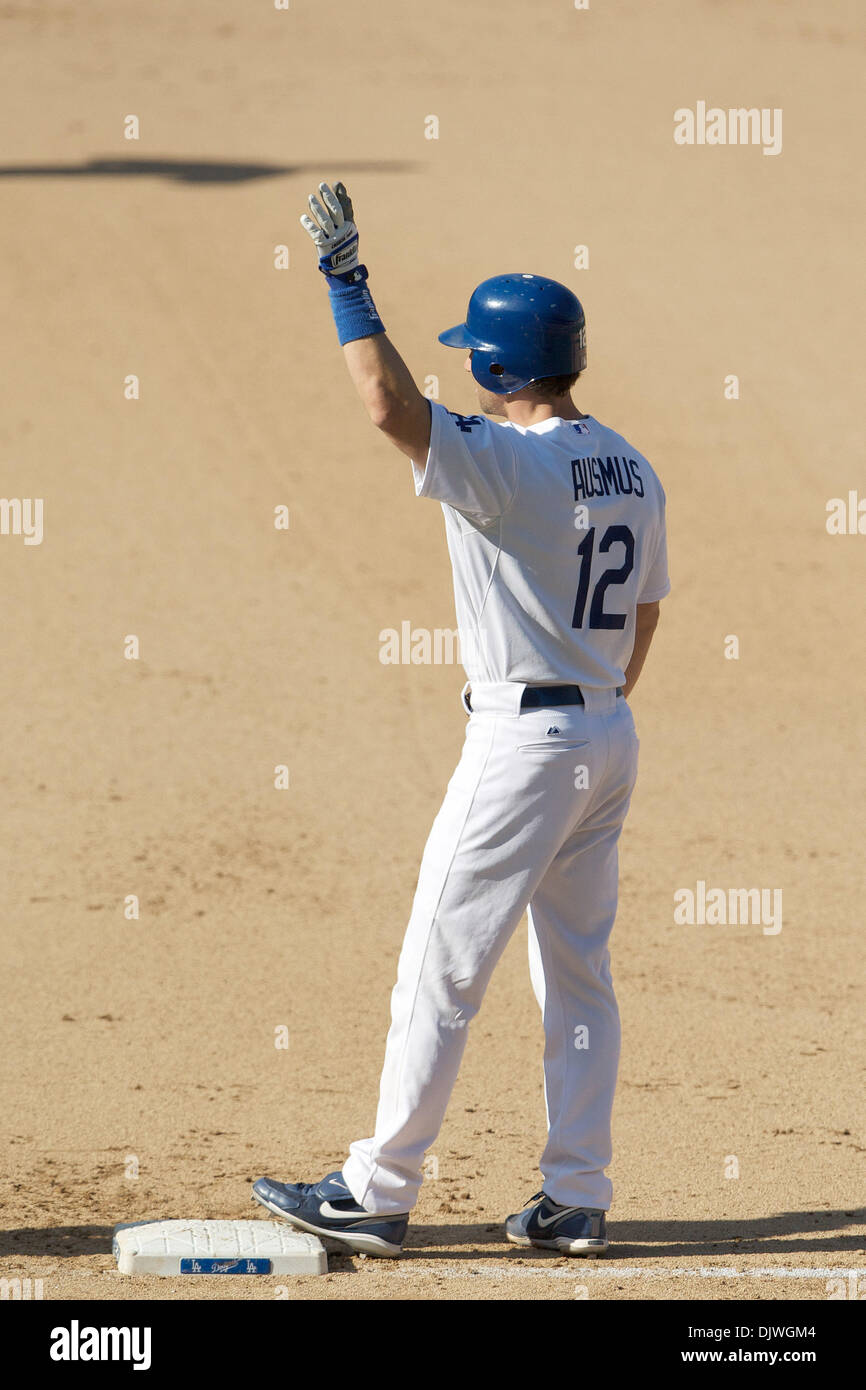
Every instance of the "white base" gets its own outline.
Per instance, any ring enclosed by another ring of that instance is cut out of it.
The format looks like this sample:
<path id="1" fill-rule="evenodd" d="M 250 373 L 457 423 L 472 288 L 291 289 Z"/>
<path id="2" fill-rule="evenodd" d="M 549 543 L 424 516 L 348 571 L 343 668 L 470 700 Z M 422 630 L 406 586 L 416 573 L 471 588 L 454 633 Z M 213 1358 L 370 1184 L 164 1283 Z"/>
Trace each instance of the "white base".
<path id="1" fill-rule="evenodd" d="M 113 1250 L 120 1273 L 128 1274 L 176 1275 L 181 1274 L 323 1274 L 327 1272 L 327 1254 L 318 1237 L 276 1222 L 259 1220 L 217 1221 L 175 1219 L 118 1224 L 114 1229 Z"/>

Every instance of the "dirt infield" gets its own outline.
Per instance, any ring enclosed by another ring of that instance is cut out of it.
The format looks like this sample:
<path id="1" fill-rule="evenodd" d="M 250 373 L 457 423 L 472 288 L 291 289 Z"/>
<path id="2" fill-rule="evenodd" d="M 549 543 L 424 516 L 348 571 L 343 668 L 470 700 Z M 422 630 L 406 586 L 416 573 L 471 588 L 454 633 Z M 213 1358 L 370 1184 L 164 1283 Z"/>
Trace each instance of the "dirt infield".
<path id="1" fill-rule="evenodd" d="M 596 1264 L 521 1254 L 504 1243 L 501 1221 L 536 1190 L 544 1129 L 540 1020 L 527 975 L 525 924 L 507 949 L 474 1029 L 402 1261 L 332 1258 L 329 1275 L 292 1282 L 296 1299 L 828 1299 L 866 1279 L 861 841 L 866 536 L 828 533 L 827 502 L 864 489 L 861 408 L 849 384 L 866 352 L 854 291 L 862 281 L 861 81 L 866 23 L 855 1 L 595 0 L 524 0 L 348 3 L 193 0 L 165 8 L 118 0 L 50 4 L 0 4 L 5 365 L 1 376 L 3 497 L 44 500 L 42 542 L 3 524 L 4 929 L 0 1276 L 36 1280 L 45 1299 L 272 1298 L 279 1279 L 142 1279 L 118 1276 L 110 1251 L 113 1224 L 152 1216 L 247 1217 L 255 1177 L 319 1178 L 372 1123 L 397 957 L 424 841 L 463 741 L 462 670 L 452 662 L 382 664 L 380 633 L 455 627 L 440 508 L 415 500 L 408 464 L 370 427 L 347 378 L 300 212 L 320 178 L 346 179 L 378 308 L 416 377 L 453 409 L 473 409 L 472 383 L 435 334 L 460 318 L 473 285 L 497 271 L 529 270 L 566 281 L 587 308 L 589 366 L 577 403 L 636 442 L 667 488 L 672 592 L 634 702 L 642 768 L 621 848 L 622 891 L 611 956 L 623 1023 L 609 1256 Z M 673 895 L 698 887 L 781 892 L 782 925 L 677 923 Z M 697 143 L 712 107 L 767 112 L 754 143 Z M 674 140 L 676 110 L 694 112 L 695 144 Z"/>

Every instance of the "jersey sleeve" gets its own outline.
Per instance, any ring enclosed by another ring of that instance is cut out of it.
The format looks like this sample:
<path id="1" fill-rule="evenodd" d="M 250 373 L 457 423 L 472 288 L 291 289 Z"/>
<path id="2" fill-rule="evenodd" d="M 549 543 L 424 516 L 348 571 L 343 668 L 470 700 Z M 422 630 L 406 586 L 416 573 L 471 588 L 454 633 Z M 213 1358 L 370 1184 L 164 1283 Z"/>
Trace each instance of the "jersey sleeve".
<path id="1" fill-rule="evenodd" d="M 508 431 L 481 416 L 463 416 L 449 411 L 439 403 L 431 402 L 431 432 L 428 452 L 424 464 L 412 459 L 416 495 L 446 503 L 481 525 L 494 521 L 508 509 L 517 489 L 517 455 Z"/>
<path id="2" fill-rule="evenodd" d="M 664 491 L 659 483 L 661 498 L 660 512 L 654 542 L 654 551 L 653 558 L 643 577 L 643 581 L 637 600 L 638 604 L 655 602 L 666 596 L 670 591 L 671 586 L 668 570 L 666 533 L 666 501 Z"/>

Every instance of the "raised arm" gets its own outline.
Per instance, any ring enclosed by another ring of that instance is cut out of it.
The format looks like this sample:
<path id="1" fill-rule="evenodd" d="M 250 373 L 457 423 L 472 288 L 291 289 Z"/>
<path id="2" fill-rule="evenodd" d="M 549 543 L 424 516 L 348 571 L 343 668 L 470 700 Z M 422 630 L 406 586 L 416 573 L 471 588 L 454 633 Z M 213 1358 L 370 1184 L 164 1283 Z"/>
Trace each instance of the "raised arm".
<path id="1" fill-rule="evenodd" d="M 427 456 L 430 437 L 430 404 L 417 387 L 403 359 L 388 338 L 368 288 L 366 267 L 358 264 L 358 236 L 351 200 L 342 183 L 337 183 L 333 191 L 324 182 L 318 186 L 321 200 L 312 194 L 309 199 L 311 216 L 303 215 L 300 220 L 319 250 L 319 267 L 327 279 L 331 305 L 349 373 L 373 424 L 404 454 L 421 463 Z"/>
<path id="2" fill-rule="evenodd" d="M 387 335 L 383 333 L 368 338 L 353 340 L 343 345 L 344 355 L 352 379 L 371 420 L 405 455 L 421 463 L 426 459 L 430 438 L 430 402 L 419 391 L 406 365 Z"/>

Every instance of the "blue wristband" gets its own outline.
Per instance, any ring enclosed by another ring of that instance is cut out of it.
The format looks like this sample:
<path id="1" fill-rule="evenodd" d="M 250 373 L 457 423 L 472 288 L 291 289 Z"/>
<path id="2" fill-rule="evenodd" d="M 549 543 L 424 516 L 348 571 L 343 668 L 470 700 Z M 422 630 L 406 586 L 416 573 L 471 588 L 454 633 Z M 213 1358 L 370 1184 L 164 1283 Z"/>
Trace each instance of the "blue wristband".
<path id="1" fill-rule="evenodd" d="M 359 266 L 354 273 L 357 277 L 351 284 L 327 274 L 330 303 L 341 346 L 352 341 L 377 335 L 386 331 L 366 284 L 368 273 L 365 266 Z"/>

